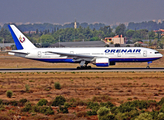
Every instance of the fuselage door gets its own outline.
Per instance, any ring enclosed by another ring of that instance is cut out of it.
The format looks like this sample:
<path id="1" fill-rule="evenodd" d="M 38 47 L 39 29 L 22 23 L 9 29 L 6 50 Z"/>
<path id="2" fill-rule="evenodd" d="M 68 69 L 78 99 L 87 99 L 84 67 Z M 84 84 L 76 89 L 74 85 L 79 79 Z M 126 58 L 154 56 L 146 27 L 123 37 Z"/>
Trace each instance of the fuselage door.
<path id="1" fill-rule="evenodd" d="M 143 51 L 143 57 L 147 57 L 147 51 L 145 51 L 147 50 Z"/>
<path id="2" fill-rule="evenodd" d="M 74 54 L 74 51 L 70 51 L 70 54 Z"/>
<path id="3" fill-rule="evenodd" d="M 121 52 L 118 52 L 117 55 L 117 57 L 121 57 Z"/>
<path id="4" fill-rule="evenodd" d="M 38 51 L 38 57 L 39 57 L 43 56 L 41 55 L 41 51 Z"/>

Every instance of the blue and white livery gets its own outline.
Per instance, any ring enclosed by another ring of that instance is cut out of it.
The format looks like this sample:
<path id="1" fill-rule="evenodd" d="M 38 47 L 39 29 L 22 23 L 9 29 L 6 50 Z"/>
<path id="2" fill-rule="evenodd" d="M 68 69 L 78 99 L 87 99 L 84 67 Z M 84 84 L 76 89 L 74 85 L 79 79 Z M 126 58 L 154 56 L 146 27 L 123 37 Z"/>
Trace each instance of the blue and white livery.
<path id="1" fill-rule="evenodd" d="M 92 68 L 89 66 L 87 66 L 89 62 L 99 67 L 107 67 L 111 65 L 115 65 L 116 62 L 148 62 L 148 66 L 147 66 L 149 69 L 149 63 L 150 63 L 155 60 L 160 59 L 163 55 L 161 54 L 157 51 L 152 49 L 139 47 L 107 47 L 95 48 L 97 47 L 91 48 L 37 48 L 29 41 L 27 37 L 22 34 L 14 25 L 10 25 L 8 26 L 13 38 L 17 48 L 17 50 L 13 50 L 8 53 L 11 55 L 13 55 L 26 58 L 45 62 L 58 63 L 66 63 L 64 62 L 71 63 L 79 63 L 80 65 L 81 66 L 76 68 Z"/>

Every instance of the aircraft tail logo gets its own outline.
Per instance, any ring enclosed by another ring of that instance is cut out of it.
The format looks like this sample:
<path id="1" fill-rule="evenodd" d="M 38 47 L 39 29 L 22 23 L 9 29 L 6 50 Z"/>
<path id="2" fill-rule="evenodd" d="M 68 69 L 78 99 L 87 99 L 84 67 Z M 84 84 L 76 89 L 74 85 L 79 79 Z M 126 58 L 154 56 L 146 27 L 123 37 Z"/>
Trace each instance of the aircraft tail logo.
<path id="1" fill-rule="evenodd" d="M 20 35 L 19 40 L 22 44 L 25 40 L 24 36 L 23 39 Z"/>

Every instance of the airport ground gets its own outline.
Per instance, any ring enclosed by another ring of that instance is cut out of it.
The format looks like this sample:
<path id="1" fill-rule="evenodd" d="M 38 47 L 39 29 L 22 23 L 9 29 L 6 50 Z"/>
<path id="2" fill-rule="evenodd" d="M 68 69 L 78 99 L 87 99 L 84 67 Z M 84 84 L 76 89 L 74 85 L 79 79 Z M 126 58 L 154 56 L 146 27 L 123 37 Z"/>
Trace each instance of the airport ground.
<path id="1" fill-rule="evenodd" d="M 86 102 L 91 101 L 105 102 L 109 101 L 118 106 L 123 103 L 128 101 L 139 100 L 152 100 L 159 101 L 164 95 L 164 71 L 149 71 L 151 72 L 146 71 L 142 72 L 142 71 L 120 72 L 114 71 L 116 72 L 98 72 L 96 71 L 92 72 L 88 72 L 82 71 L 84 72 L 27 72 L 29 73 L 23 72 L 13 72 L 15 73 L 6 72 L 0 73 L 0 99 L 3 99 L 5 101 L 11 101 L 15 100 L 18 101 L 23 98 L 25 98 L 36 105 L 38 101 L 43 98 L 48 100 L 49 103 L 54 100 L 56 96 L 60 95 L 65 97 L 68 102 L 73 98 L 78 101 L 82 100 Z M 4 53 L 0 53 L 0 68 L 61 68 L 72 68 L 78 66 L 78 64 L 56 64 L 40 62 L 16 57 L 11 57 Z M 115 66 L 111 66 L 114 67 L 121 68 L 126 67 L 133 68 L 131 67 L 140 68 L 145 68 L 147 64 L 145 63 L 119 63 Z M 5 115 L 12 114 L 12 115 L 16 114 L 16 111 L 19 111 L 18 108 L 11 106 L 7 106 L 6 110 L 0 113 L 0 116 Z M 79 106 L 81 105 L 69 109 L 69 116 L 80 111 L 87 111 L 86 106 Z M 155 68 L 160 67 L 164 67 L 164 58 L 153 62 L 150 66 Z M 58 81 L 61 85 L 61 90 L 54 89 L 54 83 Z M 6 95 L 7 90 L 13 90 L 13 95 L 10 99 Z M 22 118 L 28 119 L 29 116 L 31 119 L 33 115 L 29 113 L 24 113 Z M 97 116 L 85 117 L 81 115 L 81 119 L 97 119 Z M 27 84 L 29 87 L 29 92 L 26 91 Z M 164 53 L 163 49 L 160 51 L 163 55 Z M 46 115 L 41 115 L 42 116 L 47 117 Z M 79 119 L 77 116 L 74 118 Z M 48 116 L 48 117 L 52 118 L 52 116 Z M 41 114 L 36 114 L 39 116 Z M 54 114 L 57 115 L 57 112 Z"/>

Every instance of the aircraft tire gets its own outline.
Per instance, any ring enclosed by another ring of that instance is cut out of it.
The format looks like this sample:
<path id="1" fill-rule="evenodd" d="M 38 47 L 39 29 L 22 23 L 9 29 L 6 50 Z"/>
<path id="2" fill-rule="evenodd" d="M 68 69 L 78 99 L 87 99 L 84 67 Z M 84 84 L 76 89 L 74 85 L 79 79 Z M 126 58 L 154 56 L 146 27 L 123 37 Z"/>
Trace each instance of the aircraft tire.
<path id="1" fill-rule="evenodd" d="M 91 66 L 87 66 L 88 69 L 91 69 Z"/>
<path id="2" fill-rule="evenodd" d="M 91 66 L 81 66 L 79 67 L 78 65 L 77 69 L 91 69 Z"/>
<path id="3" fill-rule="evenodd" d="M 150 69 L 150 67 L 148 66 L 145 68 Z"/>
<path id="4" fill-rule="evenodd" d="M 77 69 L 81 69 L 82 68 L 78 66 Z"/>

